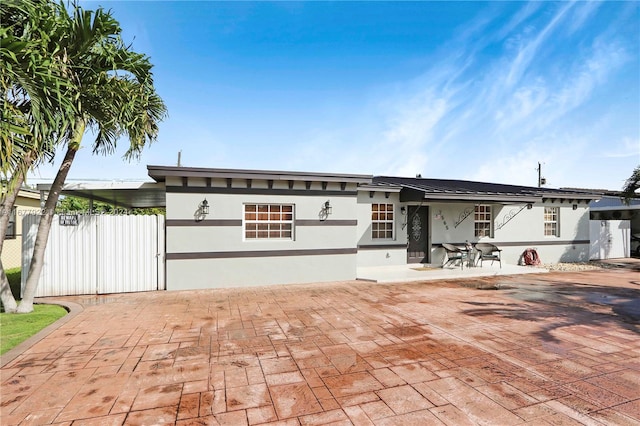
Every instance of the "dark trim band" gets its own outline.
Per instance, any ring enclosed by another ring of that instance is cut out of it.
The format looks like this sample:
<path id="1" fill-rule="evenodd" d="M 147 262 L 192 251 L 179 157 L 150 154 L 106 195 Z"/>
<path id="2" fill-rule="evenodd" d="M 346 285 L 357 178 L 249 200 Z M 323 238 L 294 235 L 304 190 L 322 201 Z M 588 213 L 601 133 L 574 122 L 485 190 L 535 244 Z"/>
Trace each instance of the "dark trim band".
<path id="1" fill-rule="evenodd" d="M 296 220 L 295 223 L 296 226 L 357 226 L 357 220 L 326 220 L 322 221 L 318 220 L 310 220 L 302 219 L 300 220 Z"/>
<path id="2" fill-rule="evenodd" d="M 591 244 L 590 240 L 543 240 L 539 241 L 515 242 L 508 242 L 498 243 L 495 245 L 508 247 L 521 246 L 544 246 L 567 245 Z"/>
<path id="3" fill-rule="evenodd" d="M 374 250 L 378 249 L 379 250 L 400 249 L 406 249 L 408 245 L 404 244 L 395 244 L 375 245 L 372 244 L 368 245 L 358 245 L 358 250 Z"/>
<path id="4" fill-rule="evenodd" d="M 197 221 L 193 219 L 170 219 L 165 221 L 166 226 L 242 226 L 242 220 L 230 219 L 206 220 Z"/>
<path id="5" fill-rule="evenodd" d="M 197 226 L 212 226 L 210 227 L 219 226 L 234 226 L 238 227 L 242 226 L 242 220 L 238 219 L 228 219 L 206 220 L 197 221 L 190 219 L 170 219 L 165 222 L 166 226 L 178 227 Z M 326 221 L 302 219 L 294 221 L 296 226 L 357 226 L 357 220 L 324 220 Z"/>
<path id="6" fill-rule="evenodd" d="M 351 196 L 356 197 L 357 191 L 316 190 L 294 189 L 279 189 L 257 188 L 239 188 L 217 187 L 194 187 L 166 186 L 166 193 L 186 193 L 221 194 L 235 194 L 258 195 L 278 195 L 301 196 Z"/>
<path id="7" fill-rule="evenodd" d="M 273 250 L 251 251 L 215 252 L 198 252 L 176 253 L 166 253 L 166 260 L 202 259 L 219 259 L 242 258 L 282 257 L 295 256 L 311 256 L 334 255 L 357 254 L 357 248 L 339 248 L 337 249 L 316 249 L 294 250 Z"/>
<path id="8" fill-rule="evenodd" d="M 499 247 L 508 247 L 531 246 L 544 246 L 567 245 L 574 245 L 589 244 L 592 242 L 589 240 L 544 240 L 542 241 L 533 241 L 511 242 L 504 242 L 482 241 L 483 242 L 488 242 L 495 245 Z M 455 242 L 450 244 L 459 246 L 463 246 L 466 244 L 463 242 Z M 433 243 L 431 247 L 442 247 L 442 243 Z"/>

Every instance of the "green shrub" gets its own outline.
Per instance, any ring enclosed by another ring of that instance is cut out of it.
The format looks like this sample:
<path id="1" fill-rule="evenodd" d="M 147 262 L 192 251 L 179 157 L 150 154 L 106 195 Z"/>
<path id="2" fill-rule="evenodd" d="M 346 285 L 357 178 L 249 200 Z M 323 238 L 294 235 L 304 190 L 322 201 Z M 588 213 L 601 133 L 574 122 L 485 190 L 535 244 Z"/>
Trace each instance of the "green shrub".
<path id="1" fill-rule="evenodd" d="M 21 285 L 21 267 L 12 268 L 5 271 L 13 294 L 16 299 L 20 299 Z"/>

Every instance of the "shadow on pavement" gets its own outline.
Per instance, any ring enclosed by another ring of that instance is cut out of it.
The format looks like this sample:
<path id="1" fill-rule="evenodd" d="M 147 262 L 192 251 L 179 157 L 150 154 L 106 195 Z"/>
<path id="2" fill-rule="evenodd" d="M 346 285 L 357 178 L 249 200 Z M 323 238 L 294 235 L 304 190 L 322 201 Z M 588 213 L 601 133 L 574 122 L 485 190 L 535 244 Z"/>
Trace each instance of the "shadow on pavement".
<path id="1" fill-rule="evenodd" d="M 494 279 L 484 279 L 460 283 L 465 287 L 477 288 L 479 290 L 495 290 L 502 294 L 524 303 L 464 302 L 476 308 L 463 310 L 464 314 L 475 317 L 488 317 L 497 316 L 519 321 L 538 321 L 543 322 L 547 325 L 536 333 L 542 340 L 555 342 L 560 340 L 554 336 L 553 331 L 561 328 L 582 325 L 596 325 L 601 326 L 611 323 L 640 335 L 640 289 L 575 282 L 568 283 L 563 280 L 550 280 L 548 276 L 542 279 L 522 276 L 516 280 Z M 637 281 L 628 281 L 632 285 L 638 285 Z"/>

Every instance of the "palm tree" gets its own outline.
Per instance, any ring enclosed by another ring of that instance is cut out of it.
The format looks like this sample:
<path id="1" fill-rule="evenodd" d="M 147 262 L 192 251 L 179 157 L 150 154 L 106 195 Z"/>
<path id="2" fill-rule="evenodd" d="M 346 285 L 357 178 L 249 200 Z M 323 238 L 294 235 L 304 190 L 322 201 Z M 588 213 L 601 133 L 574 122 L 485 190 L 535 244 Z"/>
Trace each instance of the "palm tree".
<path id="1" fill-rule="evenodd" d="M 0 85 L 3 95 L 0 101 L 1 116 L 0 121 L 0 179 L 2 183 L 2 192 L 0 196 L 0 250 L 1 252 L 9 222 L 9 216 L 27 171 L 42 161 L 52 158 L 55 144 L 63 138 L 68 130 L 74 106 L 72 98 L 68 96 L 69 81 L 63 74 L 64 65 L 57 40 L 61 39 L 58 6 L 47 0 L 3 0 L 0 4 Z M 0 298 L 6 311 L 13 311 L 17 306 L 0 263 Z"/>
<path id="2" fill-rule="evenodd" d="M 625 182 L 624 186 L 622 190 L 622 197 L 625 203 L 625 204 L 629 205 L 632 199 L 638 195 L 636 193 L 639 188 L 640 190 L 640 164 L 634 170 L 629 178 Z"/>
<path id="3" fill-rule="evenodd" d="M 0 138 L 3 148 L 0 152 L 0 175 L 10 186 L 21 173 L 15 172 L 28 170 L 31 162 L 38 161 L 44 151 L 37 149 L 43 144 L 50 155 L 54 143 L 62 138 L 73 115 L 74 104 L 68 93 L 69 81 L 64 75 L 64 64 L 58 41 L 62 38 L 59 16 L 60 12 L 59 7 L 48 0 L 4 0 L 0 4 L 2 23 L 0 31 L 0 84 L 3 94 L 0 104 L 2 115 L 0 122 Z"/>
<path id="4" fill-rule="evenodd" d="M 97 135 L 92 148 L 95 153 L 108 154 L 114 152 L 118 138 L 124 135 L 128 136 L 129 146 L 124 158 L 138 157 L 144 146 L 157 138 L 158 124 L 166 115 L 166 107 L 154 88 L 151 70 L 152 66 L 147 56 L 134 52 L 122 42 L 119 23 L 107 12 L 100 8 L 94 12 L 85 10 L 74 4 L 73 15 L 66 14 L 68 27 L 65 39 L 60 42 L 66 58 L 67 76 L 74 84 L 76 106 L 75 115 L 64 159 L 51 187 L 39 225 L 22 301 L 16 312 L 29 312 L 33 310 L 33 299 L 41 273 L 45 250 L 56 204 L 68 173 L 87 127 L 92 128 Z"/>
<path id="5" fill-rule="evenodd" d="M 73 104 L 67 95 L 67 80 L 63 75 L 63 62 L 57 59 L 59 48 L 54 39 L 59 30 L 55 5 L 43 0 L 7 0 L 0 3 L 2 22 L 0 30 L 0 84 L 3 94 L 0 104 L 2 115 L 0 122 L 0 138 L 2 145 L 0 152 L 0 177 L 3 183 L 2 199 L 5 212 L 14 205 L 10 198 L 17 193 L 27 171 L 37 162 L 52 156 L 54 144 L 62 138 L 73 115 Z M 0 238 L 4 239 L 7 221 L 4 214 L 0 226 Z"/>
<path id="6" fill-rule="evenodd" d="M 0 152 L 0 172 L 5 179 L 10 173 L 24 166 L 22 158 L 30 151 L 33 141 L 57 134 L 63 129 L 60 112 L 72 113 L 73 103 L 67 96 L 66 87 L 67 80 L 62 74 L 62 62 L 58 60 L 59 48 L 56 42 L 59 37 L 58 13 L 54 4 L 47 0 L 4 0 L 0 4 L 1 27 L 0 31 L 0 84 L 3 94 L 0 106 L 2 113 L 0 121 L 0 138 L 3 148 Z"/>

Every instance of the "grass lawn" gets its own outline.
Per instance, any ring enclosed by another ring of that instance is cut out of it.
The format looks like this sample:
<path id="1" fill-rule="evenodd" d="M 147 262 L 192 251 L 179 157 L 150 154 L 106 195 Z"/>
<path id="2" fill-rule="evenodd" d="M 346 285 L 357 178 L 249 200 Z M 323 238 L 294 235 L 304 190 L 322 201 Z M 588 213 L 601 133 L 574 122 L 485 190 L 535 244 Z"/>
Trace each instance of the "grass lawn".
<path id="1" fill-rule="evenodd" d="M 63 307 L 56 305 L 34 305 L 34 311 L 27 314 L 18 314 L 0 313 L 0 354 L 3 354 L 65 315 L 68 313 Z"/>
<path id="2" fill-rule="evenodd" d="M 6 314 L 3 309 L 0 314 L 0 354 L 3 354 L 65 315 L 68 313 L 63 307 L 56 305 L 34 305 L 34 311 L 28 314 Z M 21 273 L 20 268 L 13 268 L 5 271 L 11 287 L 12 292 L 17 299 L 20 295 L 20 283 Z"/>

